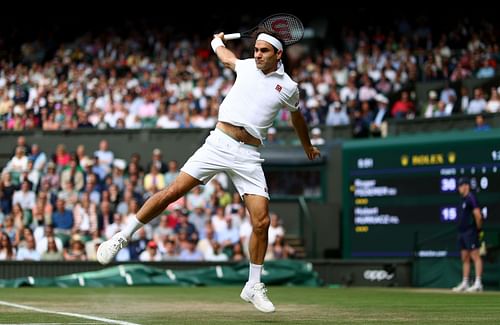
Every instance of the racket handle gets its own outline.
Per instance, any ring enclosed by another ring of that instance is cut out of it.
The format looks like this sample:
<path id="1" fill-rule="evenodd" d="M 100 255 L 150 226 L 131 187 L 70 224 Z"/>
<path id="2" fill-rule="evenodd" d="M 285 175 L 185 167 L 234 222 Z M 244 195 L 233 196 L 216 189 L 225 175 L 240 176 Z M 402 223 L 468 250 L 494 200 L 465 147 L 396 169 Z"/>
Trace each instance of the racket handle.
<path id="1" fill-rule="evenodd" d="M 232 40 L 241 38 L 241 33 L 233 33 L 231 34 L 225 34 L 224 36 L 224 40 Z"/>

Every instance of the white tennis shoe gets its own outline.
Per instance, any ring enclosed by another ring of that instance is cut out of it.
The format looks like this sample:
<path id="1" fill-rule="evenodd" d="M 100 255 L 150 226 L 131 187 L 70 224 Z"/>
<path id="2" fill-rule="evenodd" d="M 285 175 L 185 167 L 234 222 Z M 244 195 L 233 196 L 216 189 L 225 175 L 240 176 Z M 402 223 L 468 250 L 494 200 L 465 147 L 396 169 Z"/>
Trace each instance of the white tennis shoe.
<path id="1" fill-rule="evenodd" d="M 483 288 L 482 283 L 476 281 L 474 284 L 465 290 L 467 292 L 479 292 L 483 291 Z"/>
<path id="2" fill-rule="evenodd" d="M 262 312 L 270 313 L 275 311 L 275 307 L 272 303 L 267 296 L 267 289 L 263 283 L 257 283 L 252 286 L 246 285 L 239 296 L 245 301 L 253 304 L 255 308 Z"/>
<path id="3" fill-rule="evenodd" d="M 98 247 L 97 254 L 97 261 L 101 264 L 105 265 L 113 261 L 119 250 L 127 246 L 128 242 L 124 235 L 120 232 L 118 232 L 110 239 L 104 242 Z"/>
<path id="4" fill-rule="evenodd" d="M 464 281 L 462 281 L 462 282 L 453 288 L 452 291 L 456 292 L 460 292 L 467 291 L 469 289 L 469 285 L 468 282 Z"/>

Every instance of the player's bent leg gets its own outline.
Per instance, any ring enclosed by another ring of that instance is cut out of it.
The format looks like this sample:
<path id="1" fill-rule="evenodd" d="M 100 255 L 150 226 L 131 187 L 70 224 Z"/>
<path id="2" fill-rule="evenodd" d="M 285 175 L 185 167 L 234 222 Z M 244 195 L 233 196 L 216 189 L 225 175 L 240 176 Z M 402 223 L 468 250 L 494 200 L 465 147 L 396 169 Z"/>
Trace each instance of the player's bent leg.
<path id="1" fill-rule="evenodd" d="M 136 222 L 136 226 L 132 227 L 127 226 L 124 231 L 121 231 L 117 233 L 110 239 L 101 244 L 97 251 L 97 258 L 98 262 L 104 265 L 108 264 L 113 261 L 119 250 L 127 246 L 128 241 L 134 232 L 143 225 L 147 223 L 164 211 L 166 207 L 193 188 L 201 183 L 201 181 L 182 171 L 179 175 L 168 188 L 156 193 L 149 199 L 144 204 L 137 213 L 136 218 L 139 223 Z"/>
<path id="2" fill-rule="evenodd" d="M 201 181 L 186 173 L 181 171 L 174 181 L 166 188 L 156 193 L 146 201 L 136 214 L 138 221 L 144 224 L 148 223 L 163 212 L 169 204 L 175 201 L 196 186 L 202 184 Z"/>

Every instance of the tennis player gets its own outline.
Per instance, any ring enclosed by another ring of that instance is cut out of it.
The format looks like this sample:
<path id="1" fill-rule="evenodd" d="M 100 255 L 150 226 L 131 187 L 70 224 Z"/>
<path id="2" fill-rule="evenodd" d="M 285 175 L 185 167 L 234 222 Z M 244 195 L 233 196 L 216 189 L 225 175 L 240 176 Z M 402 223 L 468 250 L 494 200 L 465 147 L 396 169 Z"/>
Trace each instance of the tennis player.
<path id="1" fill-rule="evenodd" d="M 269 211 L 269 196 L 259 148 L 280 109 L 285 108 L 291 112 L 291 121 L 300 140 L 307 157 L 312 160 L 320 156 L 320 151 L 311 144 L 307 125 L 299 108 L 299 92 L 297 84 L 285 72 L 281 60 L 283 53 L 283 44 L 278 38 L 266 33 L 261 33 L 257 36 L 254 48 L 254 59 L 239 60 L 233 52 L 225 47 L 223 33 L 215 34 L 211 44 L 213 50 L 224 65 L 236 72 L 237 76 L 233 87 L 220 105 L 218 120 L 215 129 L 211 131 L 205 142 L 186 162 L 178 176 L 169 187 L 153 195 L 141 208 L 124 229 L 98 247 L 97 260 L 102 264 L 108 264 L 113 260 L 119 250 L 127 245 L 134 232 L 164 211 L 167 206 L 196 186 L 207 183 L 213 176 L 220 172 L 226 172 L 244 201 L 249 212 L 253 229 L 249 246 L 250 259 L 249 278 L 240 295 L 242 299 L 253 304 L 261 312 L 275 312 L 275 307 L 268 297 L 266 287 L 261 281 L 261 273 L 268 243 Z"/>

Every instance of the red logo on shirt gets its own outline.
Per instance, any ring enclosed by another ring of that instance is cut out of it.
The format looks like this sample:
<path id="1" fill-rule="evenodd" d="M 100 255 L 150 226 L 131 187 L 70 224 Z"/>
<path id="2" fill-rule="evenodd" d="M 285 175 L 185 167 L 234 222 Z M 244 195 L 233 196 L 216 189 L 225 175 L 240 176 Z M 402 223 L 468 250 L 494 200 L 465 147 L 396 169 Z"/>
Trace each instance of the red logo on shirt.
<path id="1" fill-rule="evenodd" d="M 275 88 L 278 92 L 281 92 L 282 88 L 282 86 L 278 84 L 277 84 Z"/>

